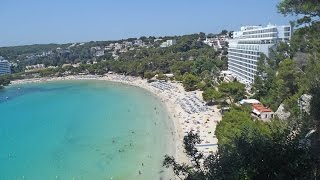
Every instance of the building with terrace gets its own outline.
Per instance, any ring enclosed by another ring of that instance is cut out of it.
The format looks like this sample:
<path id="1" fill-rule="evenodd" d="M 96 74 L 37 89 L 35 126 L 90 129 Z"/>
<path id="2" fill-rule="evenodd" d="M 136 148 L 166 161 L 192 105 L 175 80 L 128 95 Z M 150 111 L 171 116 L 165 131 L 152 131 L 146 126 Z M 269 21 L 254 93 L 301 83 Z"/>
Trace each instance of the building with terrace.
<path id="1" fill-rule="evenodd" d="M 229 39 L 228 58 L 228 70 L 232 72 L 233 76 L 239 81 L 243 83 L 249 88 L 253 82 L 257 72 L 257 63 L 258 59 L 262 53 L 269 57 L 270 55 L 270 49 L 275 47 L 278 43 L 282 42 L 286 42 L 290 40 L 292 32 L 292 29 L 290 25 L 277 26 L 270 24 L 264 27 L 262 26 L 247 26 L 241 27 L 240 31 L 233 32 L 233 39 Z"/>
<path id="2" fill-rule="evenodd" d="M 7 74 L 11 74 L 11 72 L 10 63 L 1 56 L 0 57 L 0 75 Z"/>

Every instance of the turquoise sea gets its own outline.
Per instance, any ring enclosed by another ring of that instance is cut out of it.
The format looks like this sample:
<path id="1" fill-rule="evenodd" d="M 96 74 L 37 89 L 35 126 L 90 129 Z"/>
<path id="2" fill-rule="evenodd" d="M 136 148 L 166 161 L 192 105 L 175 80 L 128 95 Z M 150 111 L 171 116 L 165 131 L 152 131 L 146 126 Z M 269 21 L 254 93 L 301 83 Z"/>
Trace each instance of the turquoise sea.
<path id="1" fill-rule="evenodd" d="M 48 180 L 53 179 L 66 180 L 135 179 L 149 180 L 164 179 L 167 173 L 161 166 L 164 154 L 173 154 L 174 141 L 171 133 L 173 126 L 166 109 L 159 99 L 144 89 L 105 81 L 92 81 L 80 80 L 78 81 L 62 81 L 34 84 L 14 85 L 0 90 L 0 180 L 15 180 L 19 179 L 38 180 Z"/>

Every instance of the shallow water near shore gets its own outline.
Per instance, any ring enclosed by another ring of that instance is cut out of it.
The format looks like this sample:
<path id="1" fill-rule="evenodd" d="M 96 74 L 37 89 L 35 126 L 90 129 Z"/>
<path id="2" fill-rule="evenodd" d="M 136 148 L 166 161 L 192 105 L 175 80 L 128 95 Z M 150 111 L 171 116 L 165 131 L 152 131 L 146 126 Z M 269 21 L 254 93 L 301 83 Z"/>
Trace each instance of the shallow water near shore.
<path id="1" fill-rule="evenodd" d="M 144 179 L 162 179 L 166 174 L 161 166 L 164 155 L 173 153 L 175 147 L 171 133 L 173 125 L 164 106 L 159 99 L 144 89 L 112 82 L 88 80 L 77 81 L 62 81 L 34 84 L 15 85 L 0 91 L 0 179 L 31 179 L 35 180 L 52 179 Z"/>

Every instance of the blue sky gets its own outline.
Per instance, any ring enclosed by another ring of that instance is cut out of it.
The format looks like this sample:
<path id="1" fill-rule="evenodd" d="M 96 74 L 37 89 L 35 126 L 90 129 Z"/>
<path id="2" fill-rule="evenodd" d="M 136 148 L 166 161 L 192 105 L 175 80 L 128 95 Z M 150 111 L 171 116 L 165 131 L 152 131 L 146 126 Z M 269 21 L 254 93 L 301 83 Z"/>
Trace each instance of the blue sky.
<path id="1" fill-rule="evenodd" d="M 42 43 L 56 43 L 79 42 L 94 40 L 113 40 L 130 37 L 136 37 L 154 35 L 154 36 L 171 35 L 178 35 L 202 32 L 219 32 L 223 29 L 231 30 L 235 30 L 239 29 L 241 25 L 264 25 L 270 22 L 274 24 L 288 24 L 290 19 L 277 13 L 276 4 L 281 0 L 0 0 L 0 46 L 7 46 Z"/>

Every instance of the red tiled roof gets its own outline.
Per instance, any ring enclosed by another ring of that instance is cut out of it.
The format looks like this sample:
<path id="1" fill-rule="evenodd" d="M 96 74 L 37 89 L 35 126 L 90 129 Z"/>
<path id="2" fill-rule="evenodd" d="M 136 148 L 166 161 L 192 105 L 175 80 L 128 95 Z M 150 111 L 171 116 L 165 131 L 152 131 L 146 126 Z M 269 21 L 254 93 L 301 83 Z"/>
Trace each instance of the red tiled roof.
<path id="1" fill-rule="evenodd" d="M 270 109 L 265 107 L 261 104 L 252 104 L 252 107 L 258 111 L 261 112 L 274 112 Z"/>

